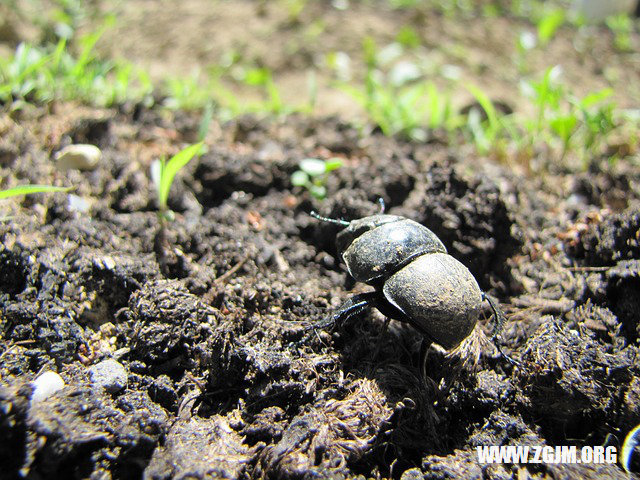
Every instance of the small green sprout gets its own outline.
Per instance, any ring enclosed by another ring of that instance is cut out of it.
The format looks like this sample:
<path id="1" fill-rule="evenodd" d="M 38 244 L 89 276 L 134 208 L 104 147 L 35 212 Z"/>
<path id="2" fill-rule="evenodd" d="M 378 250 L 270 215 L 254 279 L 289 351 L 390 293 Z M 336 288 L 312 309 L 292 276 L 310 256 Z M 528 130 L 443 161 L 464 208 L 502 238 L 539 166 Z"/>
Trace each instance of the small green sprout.
<path id="1" fill-rule="evenodd" d="M 562 26 L 566 19 L 564 9 L 552 9 L 542 16 L 537 23 L 537 31 L 539 42 L 542 47 L 546 46 L 553 38 L 558 29 Z"/>
<path id="2" fill-rule="evenodd" d="M 172 157 L 167 162 L 164 158 L 154 161 L 151 165 L 151 174 L 152 180 L 155 186 L 158 199 L 159 215 L 163 220 L 173 220 L 173 213 L 168 207 L 168 198 L 171 186 L 177 172 L 193 159 L 193 157 L 200 153 L 204 142 L 199 142 L 183 149 Z"/>
<path id="3" fill-rule="evenodd" d="M 58 192 L 62 192 L 70 190 L 71 187 L 61 187 L 46 185 L 40 185 L 31 184 L 27 185 L 21 185 L 11 188 L 3 190 L 0 190 L 0 199 L 4 199 L 17 196 L 37 193 Z"/>
<path id="4" fill-rule="evenodd" d="M 633 45 L 632 36 L 634 29 L 634 23 L 632 18 L 627 14 L 620 14 L 607 17 L 605 21 L 606 24 L 614 34 L 614 45 L 617 50 L 623 52 L 633 52 Z"/>
<path id="5" fill-rule="evenodd" d="M 330 172 L 339 168 L 342 166 L 342 161 L 337 158 L 331 158 L 327 160 L 323 160 L 315 158 L 307 158 L 300 161 L 299 166 L 300 169 L 294 172 L 291 177 L 291 181 L 294 186 L 302 187 L 308 190 L 312 196 L 318 199 L 324 199 L 326 196 L 326 183 Z"/>
<path id="6" fill-rule="evenodd" d="M 479 88 L 469 83 L 466 88 L 475 98 L 486 114 L 487 119 L 484 123 L 480 117 L 480 113 L 474 110 L 471 110 L 468 121 L 468 127 L 472 135 L 476 147 L 481 154 L 485 154 L 489 153 L 496 142 L 505 129 L 503 119 L 487 94 Z"/>

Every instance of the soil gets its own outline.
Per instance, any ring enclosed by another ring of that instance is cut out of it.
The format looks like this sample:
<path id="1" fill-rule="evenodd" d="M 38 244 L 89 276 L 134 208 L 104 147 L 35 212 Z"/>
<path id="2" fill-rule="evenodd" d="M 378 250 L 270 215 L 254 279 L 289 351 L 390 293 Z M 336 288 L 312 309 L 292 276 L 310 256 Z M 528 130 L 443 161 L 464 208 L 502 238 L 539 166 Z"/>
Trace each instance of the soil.
<path id="1" fill-rule="evenodd" d="M 2 423 L 3 476 L 27 475 L 31 478 L 320 478 L 391 477 L 395 478 L 512 477 L 525 467 L 531 477 L 627 478 L 618 465 L 479 465 L 474 447 L 495 444 L 552 445 L 616 445 L 640 420 L 638 349 L 640 298 L 640 221 L 638 171 L 624 162 L 586 173 L 524 177 L 508 167 L 485 162 L 439 143 L 408 143 L 375 134 L 364 137 L 346 122 L 293 117 L 281 120 L 240 119 L 226 125 L 212 124 L 207 141 L 210 149 L 178 175 L 169 200 L 177 218 L 166 226 L 164 244 L 156 242 L 160 226 L 148 173 L 150 160 L 195 139 L 199 116 L 145 109 L 97 110 L 65 103 L 2 117 L 3 175 L 8 186 L 20 181 L 74 185 L 72 194 L 40 194 L 2 202 L 0 293 L 2 297 Z M 371 289 L 350 279 L 334 250 L 338 227 L 310 217 L 312 208 L 329 217 L 355 219 L 378 211 L 377 198 L 384 198 L 388 211 L 426 224 L 443 240 L 450 254 L 469 266 L 482 288 L 498 299 L 510 318 L 498 342 L 521 366 L 505 361 L 490 340 L 490 310 L 461 348 L 445 354 L 434 347 L 427 356 L 427 380 L 420 379 L 419 335 L 408 325 L 393 321 L 385 330 L 384 317 L 375 310 L 328 331 L 308 331 L 354 293 Z M 291 185 L 290 178 L 300 158 L 342 156 L 345 164 L 328 180 L 328 198 L 320 203 Z M 65 145 L 78 142 L 99 145 L 104 157 L 95 171 L 59 171 L 52 157 Z M 106 358 L 116 358 L 128 373 L 127 387 L 111 394 L 93 383 L 88 368 Z M 45 401 L 29 404 L 30 381 L 44 370 L 59 371 L 67 385 Z"/>
<path id="2" fill-rule="evenodd" d="M 150 162 L 196 141 L 201 115 L 135 105 L 100 110 L 66 102 L 0 113 L 0 174 L 5 188 L 24 183 L 73 186 L 71 193 L 41 194 L 2 200 L 0 231 L 0 478 L 164 479 L 169 478 L 371 478 L 434 479 L 457 478 L 629 478 L 617 464 L 479 464 L 475 447 L 490 445 L 616 445 L 640 422 L 640 168 L 637 156 L 615 162 L 591 161 L 588 172 L 557 167 L 533 175 L 514 162 L 496 163 L 477 156 L 470 145 L 448 143 L 434 134 L 429 142 L 409 142 L 357 127 L 342 117 L 311 118 L 296 115 L 275 119 L 243 117 L 225 124 L 213 119 L 206 137 L 207 151 L 177 174 L 168 203 L 176 218 L 162 227 L 149 175 Z M 491 310 L 487 304 L 476 329 L 460 347 L 448 353 L 434 346 L 427 352 L 426 378 L 421 377 L 420 336 L 410 325 L 386 318 L 375 309 L 326 330 L 311 330 L 351 296 L 373 288 L 353 281 L 335 250 L 338 226 L 316 220 L 308 212 L 351 220 L 378 212 L 381 197 L 389 213 L 406 216 L 431 228 L 505 312 L 508 320 L 499 338 L 492 340 Z M 615 93 L 620 106 L 637 105 L 637 56 L 612 56 L 606 80 L 603 63 L 609 50 L 600 44 L 584 60 L 570 60 L 571 31 L 561 30 L 552 54 L 573 66 L 565 70 L 588 91 L 616 77 L 628 87 Z M 497 88 L 491 96 L 510 99 L 517 84 L 505 69 L 512 57 L 491 56 L 476 44 L 488 26 L 450 26 L 446 18 L 417 17 L 435 46 L 439 34 L 449 34 L 474 48 L 467 74 Z M 207 31 L 218 32 L 203 20 L 202 28 L 184 28 L 169 47 L 149 56 L 155 36 L 133 32 L 122 40 L 139 46 L 127 51 L 174 72 Z M 335 156 L 345 163 L 327 181 L 327 199 L 318 201 L 290 182 L 301 158 Z M 72 143 L 91 143 L 102 149 L 102 159 L 95 170 L 62 170 L 54 160 L 56 152 Z M 359 25 L 385 43 L 389 22 L 405 23 L 401 11 L 390 15 L 353 2 Z M 113 358 L 127 370 L 126 388 L 106 389 L 97 384 L 90 367 Z M 30 402 L 33 380 L 48 369 L 60 373 L 66 386 L 42 402 Z M 337 45 L 359 50 L 359 42 L 337 36 L 343 18 L 325 2 L 314 2 L 333 13 L 326 18 Z M 262 6 L 286 35 L 296 31 L 270 9 L 271 2 L 237 2 L 236 14 Z M 141 13 L 151 2 L 127 2 L 120 7 Z M 520 25 L 521 19 L 498 20 L 497 32 Z M 230 24 L 224 1 L 214 20 Z M 345 112 L 344 103 L 327 101 L 328 112 Z M 301 70 L 296 62 L 280 65 L 286 73 Z M 513 364 L 499 354 L 497 344 L 518 363 Z M 272 56 L 274 72 L 285 56 Z"/>

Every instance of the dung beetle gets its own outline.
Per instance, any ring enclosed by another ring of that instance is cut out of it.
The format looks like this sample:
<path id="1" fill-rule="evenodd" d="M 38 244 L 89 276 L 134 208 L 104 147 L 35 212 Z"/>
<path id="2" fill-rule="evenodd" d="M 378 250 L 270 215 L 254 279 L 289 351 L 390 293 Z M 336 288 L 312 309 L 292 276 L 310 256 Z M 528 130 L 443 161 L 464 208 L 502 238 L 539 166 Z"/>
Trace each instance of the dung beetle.
<path id="1" fill-rule="evenodd" d="M 506 318 L 490 298 L 482 291 L 473 275 L 463 264 L 447 253 L 446 248 L 438 236 L 425 226 L 404 217 L 384 213 L 384 202 L 380 199 L 381 213 L 350 221 L 341 220 L 324 217 L 312 211 L 310 215 L 319 220 L 345 227 L 337 236 L 337 249 L 346 266 L 349 273 L 355 280 L 374 286 L 374 291 L 354 295 L 341 305 L 339 309 L 311 328 L 315 329 L 328 327 L 356 315 L 373 306 L 386 316 L 409 324 L 423 334 L 422 358 L 431 343 L 435 342 L 448 350 L 455 348 L 472 332 L 481 313 L 484 299 L 488 302 L 494 314 L 494 324 L 493 341 L 498 335 Z M 518 363 L 502 352 L 500 346 L 496 343 L 499 353 L 513 364 Z"/>

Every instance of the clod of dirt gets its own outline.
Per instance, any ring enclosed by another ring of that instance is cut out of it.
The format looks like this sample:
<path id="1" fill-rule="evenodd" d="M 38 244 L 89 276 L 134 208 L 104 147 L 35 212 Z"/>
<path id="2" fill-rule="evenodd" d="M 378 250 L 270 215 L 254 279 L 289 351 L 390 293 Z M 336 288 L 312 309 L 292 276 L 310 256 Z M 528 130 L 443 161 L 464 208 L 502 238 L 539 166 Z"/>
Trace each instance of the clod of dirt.
<path id="1" fill-rule="evenodd" d="M 514 222 L 496 184 L 485 176 L 480 176 L 470 179 L 463 178 L 453 167 L 435 165 L 428 172 L 423 183 L 418 184 L 402 210 L 404 215 L 430 228 L 446 245 L 449 253 L 467 266 L 482 285 L 492 285 L 501 280 L 504 288 L 509 287 L 513 282 L 506 260 L 517 251 L 521 243 L 514 231 Z"/>
<path id="2" fill-rule="evenodd" d="M 623 347 L 627 342 L 620 338 L 620 330 L 622 325 L 616 316 L 610 309 L 601 306 L 595 305 L 588 299 L 587 302 L 578 306 L 567 313 L 567 327 L 571 328 L 582 327 L 589 329 L 596 334 L 597 338 L 605 342 L 614 343 L 616 346 Z"/>
<path id="3" fill-rule="evenodd" d="M 571 330 L 549 318 L 528 341 L 522 360 L 526 368 L 519 369 L 518 379 L 523 388 L 524 396 L 520 400 L 529 404 L 533 415 L 544 415 L 546 420 L 540 423 L 548 442 L 558 445 L 565 444 L 568 438 L 583 438 L 587 435 L 599 442 L 604 440 L 609 430 L 608 426 L 616 421 L 621 411 L 625 411 L 626 418 L 632 416 L 630 410 L 639 412 L 640 405 L 626 405 L 622 399 L 638 370 L 634 358 L 638 353 L 636 347 L 630 347 L 615 354 L 606 354 L 596 341 L 578 331 Z M 634 425 L 623 425 L 629 431 Z"/>
<path id="4" fill-rule="evenodd" d="M 629 340 L 634 342 L 640 335 L 640 260 L 635 259 L 633 260 L 623 260 L 618 262 L 615 267 L 608 270 L 606 276 L 608 281 L 607 290 L 608 302 L 611 306 L 612 311 L 617 315 L 621 322 Z"/>
<path id="5" fill-rule="evenodd" d="M 102 468 L 109 462 L 114 462 L 115 472 L 123 478 L 135 478 L 139 476 L 141 464 L 146 464 L 163 428 L 151 428 L 152 415 L 141 413 L 149 411 L 139 404 L 138 415 L 129 415 L 115 405 L 112 399 L 100 390 L 92 389 L 81 380 L 73 386 L 68 386 L 51 397 L 24 409 L 24 397 L 19 390 L 3 390 L 2 406 L 11 405 L 10 416 L 5 418 L 13 426 L 1 437 L 5 439 L 17 434 L 24 435 L 24 441 L 19 444 L 25 448 L 24 452 L 15 452 L 15 446 L 8 449 L 16 454 L 11 463 L 20 462 L 20 473 L 50 477 L 67 478 L 86 477 Z"/>
<path id="6" fill-rule="evenodd" d="M 281 478 L 312 478 L 317 476 L 338 475 L 342 473 L 347 476 L 347 462 L 352 462 L 361 458 L 373 447 L 387 427 L 392 411 L 386 403 L 386 399 L 375 382 L 363 378 L 354 385 L 354 390 L 342 400 L 329 400 L 322 404 L 316 405 L 310 412 L 299 415 L 291 421 L 278 443 L 265 449 L 261 454 L 259 471 L 266 475 Z"/>
<path id="7" fill-rule="evenodd" d="M 111 128 L 113 120 L 112 116 L 107 113 L 102 115 L 93 115 L 77 119 L 73 125 L 66 133 L 70 139 L 75 144 L 90 144 L 102 146 L 109 146 L 113 139 L 111 135 Z"/>
<path id="8" fill-rule="evenodd" d="M 241 433 L 246 437 L 248 442 L 254 444 L 259 441 L 268 441 L 272 439 L 280 440 L 282 436 L 283 431 L 287 424 L 287 420 L 285 412 L 281 407 L 273 406 L 264 409 L 256 415 L 250 425 L 245 426 Z"/>
<path id="9" fill-rule="evenodd" d="M 21 292 L 26 288 L 27 280 L 29 273 L 29 263 L 28 253 L 23 251 L 19 248 L 11 249 L 7 248 L 3 245 L 0 245 L 0 291 L 11 296 L 15 295 Z"/>
<path id="10" fill-rule="evenodd" d="M 434 456 L 428 456 L 422 461 L 423 480 L 438 480 L 448 478 L 453 478 L 480 479 L 485 478 L 482 467 L 478 463 L 476 452 L 455 451 L 453 456 L 444 457 Z M 492 468 L 492 472 L 488 476 L 492 478 L 508 478 L 508 472 L 504 466 L 499 465 Z"/>
<path id="11" fill-rule="evenodd" d="M 601 272 L 596 272 L 588 277 L 589 290 L 595 301 L 606 305 L 617 317 L 622 324 L 624 333 L 628 341 L 632 342 L 640 336 L 640 326 L 638 312 L 640 312 L 640 245 L 640 209 L 636 204 L 622 213 L 605 217 L 603 221 L 592 225 L 569 250 L 580 262 L 584 262 L 587 268 L 603 267 Z"/>
<path id="12" fill-rule="evenodd" d="M 211 207 L 219 204 L 230 196 L 233 192 L 241 191 L 259 196 L 265 195 L 270 188 L 283 188 L 283 182 L 288 180 L 288 175 L 277 163 L 258 159 L 253 156 L 239 156 L 224 150 L 218 151 L 214 149 L 201 158 L 194 173 L 194 178 L 199 182 L 197 199 L 204 207 Z"/>
<path id="13" fill-rule="evenodd" d="M 606 217 L 601 223 L 593 225 L 581 238 L 580 244 L 573 253 L 578 259 L 583 259 L 588 266 L 607 266 L 612 265 L 621 260 L 640 258 L 640 207 L 636 205 L 621 213 Z"/>
<path id="14" fill-rule="evenodd" d="M 22 468 L 26 458 L 26 444 L 29 434 L 26 419 L 30 404 L 30 397 L 32 393 L 32 387 L 27 383 L 13 385 L 0 385 L 0 463 L 7 472 L 17 472 Z"/>
<path id="15" fill-rule="evenodd" d="M 211 325 L 215 322 L 216 314 L 213 308 L 205 305 L 196 297 L 175 281 L 149 282 L 131 296 L 128 307 L 120 312 L 121 317 L 127 320 L 128 326 L 122 332 L 128 339 L 129 347 L 136 357 L 150 364 L 159 364 L 167 361 L 166 367 L 171 369 L 182 368 L 194 364 L 193 347 L 210 335 Z"/>
<path id="16" fill-rule="evenodd" d="M 226 418 L 217 415 L 210 418 L 201 418 L 193 417 L 187 420 L 182 419 L 177 421 L 171 428 L 163 445 L 155 450 L 150 462 L 144 472 L 143 479 L 148 480 L 159 480 L 177 478 L 190 478 L 196 480 L 218 478 L 233 478 L 238 479 L 247 478 L 246 471 L 247 465 L 254 454 L 254 450 L 243 443 L 243 438 L 231 429 Z"/>
<path id="17" fill-rule="evenodd" d="M 474 448 L 482 444 L 597 445 L 610 433 L 621 439 L 640 419 L 640 388 L 638 358 L 637 210 L 607 217 L 600 187 L 576 203 L 556 186 L 569 184 L 566 172 L 551 171 L 544 179 L 518 178 L 505 166 L 492 165 L 482 174 L 470 174 L 477 160 L 458 149 L 435 142 L 416 144 L 374 134 L 363 136 L 336 121 L 312 119 L 245 120 L 242 127 L 218 126 L 208 155 L 181 170 L 169 199 L 177 218 L 166 227 L 167 246 L 179 257 L 178 270 L 162 270 L 154 244 L 158 224 L 148 172 L 149 161 L 194 140 L 200 116 L 145 109 L 132 116 L 113 111 L 70 115 L 47 110 L 23 113 L 19 124 L 1 118 L 0 163 L 8 185 L 30 182 L 69 185 L 90 207 L 82 213 L 71 207 L 67 194 L 29 196 L 0 204 L 13 220 L 0 223 L 0 461 L 13 478 L 25 467 L 34 478 L 110 476 L 117 479 L 216 475 L 256 478 L 400 478 L 440 478 L 474 474 L 478 477 L 619 475 L 618 467 L 501 467 L 478 466 Z M 426 387 L 419 377 L 419 337 L 412 327 L 393 321 L 385 332 L 380 312 L 353 319 L 333 331 L 305 335 L 303 329 L 327 315 L 349 295 L 369 289 L 352 283 L 334 253 L 337 228 L 310 218 L 309 210 L 349 220 L 376 213 L 379 195 L 387 201 L 388 211 L 423 223 L 440 236 L 453 256 L 470 266 L 482 286 L 497 291 L 510 319 L 505 334 L 512 354 L 525 365 L 517 369 L 496 358 L 492 344 L 478 341 L 480 354 L 469 359 L 429 355 L 428 374 L 435 381 Z M 290 175 L 304 157 L 331 158 L 337 151 L 344 164 L 327 182 L 328 198 L 320 202 L 290 184 Z M 93 172 L 56 172 L 50 153 L 76 140 L 100 145 L 104 158 Z M 87 368 L 107 358 L 116 358 L 127 373 L 127 387 L 111 394 L 91 383 Z M 64 374 L 66 386 L 31 409 L 29 380 L 51 368 Z M 616 182 L 631 204 L 639 198 L 631 183 Z M 82 118 L 108 119 L 106 123 L 88 121 L 82 128 Z"/>

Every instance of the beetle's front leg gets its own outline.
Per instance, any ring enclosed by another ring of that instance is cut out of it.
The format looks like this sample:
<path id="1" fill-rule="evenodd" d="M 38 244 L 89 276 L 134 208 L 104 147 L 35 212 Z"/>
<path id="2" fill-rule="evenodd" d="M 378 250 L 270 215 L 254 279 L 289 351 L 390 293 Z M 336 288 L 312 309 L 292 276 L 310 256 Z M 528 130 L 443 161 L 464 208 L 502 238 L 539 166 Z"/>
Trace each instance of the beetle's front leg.
<path id="1" fill-rule="evenodd" d="M 298 346 L 304 344 L 307 338 L 306 332 L 333 327 L 336 323 L 345 321 L 371 307 L 377 305 L 379 294 L 375 291 L 355 295 L 346 300 L 338 309 L 327 316 L 322 320 L 306 327 L 303 331 L 303 339 L 293 344 Z"/>
<path id="2" fill-rule="evenodd" d="M 371 307 L 377 305 L 377 297 L 380 295 L 374 291 L 355 295 L 346 300 L 338 309 L 326 317 L 321 321 L 314 324 L 308 327 L 307 330 L 312 330 L 323 329 L 334 326 L 337 322 L 343 322 Z"/>

